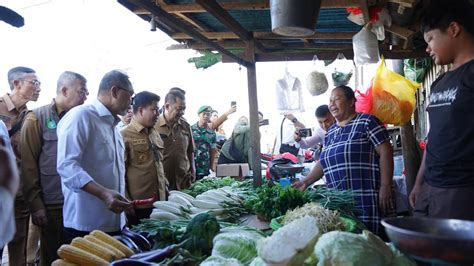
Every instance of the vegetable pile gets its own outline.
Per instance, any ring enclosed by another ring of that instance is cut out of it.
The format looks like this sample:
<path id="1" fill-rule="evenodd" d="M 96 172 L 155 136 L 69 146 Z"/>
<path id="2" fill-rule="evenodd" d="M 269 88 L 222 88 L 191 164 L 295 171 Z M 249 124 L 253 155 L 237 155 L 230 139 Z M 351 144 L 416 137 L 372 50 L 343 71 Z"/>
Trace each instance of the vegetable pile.
<path id="1" fill-rule="evenodd" d="M 243 199 L 238 194 L 234 193 L 230 187 L 222 187 L 224 188 L 213 189 L 196 196 L 196 198 L 183 192 L 177 191 L 170 191 L 170 195 L 168 201 L 158 201 L 153 204 L 155 208 L 150 216 L 151 219 L 166 220 L 172 220 L 189 219 L 201 213 L 209 212 L 215 215 L 220 220 L 233 221 L 237 221 L 238 219 L 245 210 L 243 207 Z"/>
<path id="2" fill-rule="evenodd" d="M 259 217 L 267 221 L 285 214 L 287 210 L 290 210 L 303 205 L 309 201 L 305 194 L 299 190 L 291 187 L 290 186 L 284 187 L 278 184 L 274 185 L 263 185 L 256 189 L 256 193 L 248 198 L 245 203 L 246 208 L 252 213 L 256 213 Z"/>
<path id="3" fill-rule="evenodd" d="M 284 225 L 288 224 L 295 220 L 306 216 L 310 216 L 316 218 L 316 222 L 319 228 L 323 233 L 331 231 L 337 231 L 345 229 L 343 223 L 341 222 L 339 213 L 336 211 L 332 211 L 328 209 L 324 208 L 320 205 L 316 203 L 308 203 L 300 207 L 298 207 L 293 210 L 288 211 L 284 217 L 283 222 Z"/>

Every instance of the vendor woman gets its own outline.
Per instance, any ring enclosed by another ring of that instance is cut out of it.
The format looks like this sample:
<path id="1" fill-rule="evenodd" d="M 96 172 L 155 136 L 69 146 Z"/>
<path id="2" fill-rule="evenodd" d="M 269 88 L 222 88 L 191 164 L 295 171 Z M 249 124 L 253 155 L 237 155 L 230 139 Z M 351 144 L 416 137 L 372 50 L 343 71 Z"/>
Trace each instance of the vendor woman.
<path id="1" fill-rule="evenodd" d="M 380 220 L 385 215 L 394 212 L 394 205 L 392 189 L 393 159 L 393 153 L 388 133 L 383 124 L 374 116 L 355 112 L 355 96 L 353 90 L 346 86 L 339 86 L 332 90 L 330 98 L 329 109 L 336 121 L 328 130 L 320 160 L 304 180 L 296 182 L 292 185 L 303 190 L 325 175 L 328 187 L 341 190 L 353 190 L 355 207 L 361 211 L 356 215 L 372 232 L 381 235 L 382 231 Z"/>

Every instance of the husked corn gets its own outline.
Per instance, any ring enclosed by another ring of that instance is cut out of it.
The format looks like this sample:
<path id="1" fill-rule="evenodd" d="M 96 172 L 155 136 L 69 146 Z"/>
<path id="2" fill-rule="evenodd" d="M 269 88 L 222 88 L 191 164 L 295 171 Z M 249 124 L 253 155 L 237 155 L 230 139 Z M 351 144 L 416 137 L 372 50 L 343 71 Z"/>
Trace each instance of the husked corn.
<path id="1" fill-rule="evenodd" d="M 109 262 L 95 255 L 83 250 L 73 246 L 69 245 L 62 245 L 57 252 L 60 257 L 68 262 L 71 262 L 79 265 L 98 266 L 108 266 Z"/>
<path id="2" fill-rule="evenodd" d="M 100 257 L 107 261 L 112 261 L 116 259 L 116 254 L 102 246 L 81 237 L 77 237 L 72 240 L 71 245 L 86 251 Z"/>
<path id="3" fill-rule="evenodd" d="M 85 238 L 85 239 L 101 246 L 114 253 L 117 260 L 118 259 L 125 258 L 126 256 L 125 254 L 118 249 L 109 244 L 108 244 L 101 240 L 91 235 L 87 235 L 83 237 Z"/>
<path id="4" fill-rule="evenodd" d="M 114 247 L 118 249 L 122 252 L 128 257 L 132 256 L 134 253 L 131 249 L 118 240 L 109 235 L 102 231 L 98 230 L 94 230 L 89 234 L 91 235 Z"/>

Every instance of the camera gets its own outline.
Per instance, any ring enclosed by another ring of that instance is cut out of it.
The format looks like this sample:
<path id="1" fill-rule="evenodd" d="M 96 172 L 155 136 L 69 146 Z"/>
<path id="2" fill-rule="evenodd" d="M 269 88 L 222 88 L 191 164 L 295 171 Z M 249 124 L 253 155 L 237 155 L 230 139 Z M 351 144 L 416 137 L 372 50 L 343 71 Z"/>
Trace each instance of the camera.
<path id="1" fill-rule="evenodd" d="M 309 128 L 303 128 L 298 130 L 299 134 L 302 138 L 304 138 L 312 136 L 312 130 Z"/>

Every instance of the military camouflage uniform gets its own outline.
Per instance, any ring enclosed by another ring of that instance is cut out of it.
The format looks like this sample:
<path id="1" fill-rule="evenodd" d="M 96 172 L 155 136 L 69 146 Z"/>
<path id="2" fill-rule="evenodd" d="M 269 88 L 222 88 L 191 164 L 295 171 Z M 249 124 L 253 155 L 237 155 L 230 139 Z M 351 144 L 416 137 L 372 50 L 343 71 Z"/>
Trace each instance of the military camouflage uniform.
<path id="1" fill-rule="evenodd" d="M 197 123 L 191 126 L 191 127 L 195 144 L 195 152 L 194 156 L 196 169 L 196 174 L 197 178 L 206 176 L 209 174 L 211 158 L 211 150 L 216 148 L 216 133 L 211 129 L 207 127 L 205 128 L 200 128 Z"/>

